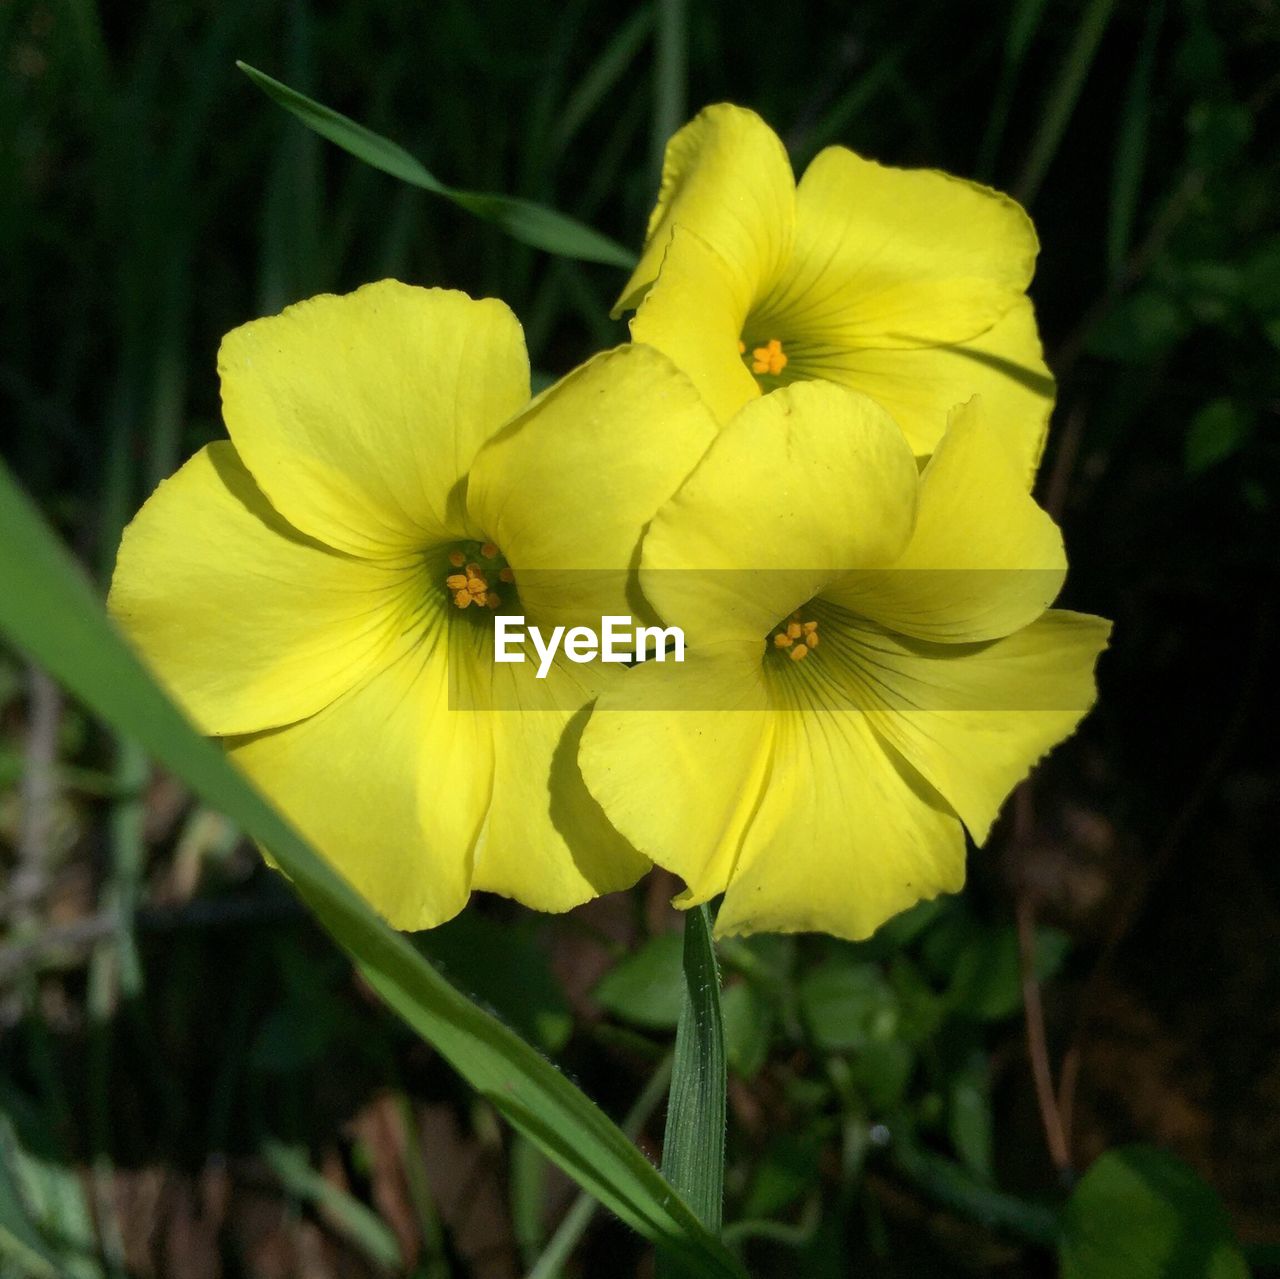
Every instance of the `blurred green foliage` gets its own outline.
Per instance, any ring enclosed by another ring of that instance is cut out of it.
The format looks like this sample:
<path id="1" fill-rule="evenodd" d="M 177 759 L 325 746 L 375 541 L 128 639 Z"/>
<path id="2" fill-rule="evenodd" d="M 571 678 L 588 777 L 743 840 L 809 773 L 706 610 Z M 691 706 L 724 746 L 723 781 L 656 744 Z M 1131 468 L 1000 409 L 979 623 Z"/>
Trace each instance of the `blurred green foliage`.
<path id="1" fill-rule="evenodd" d="M 161 477 L 220 430 L 213 356 L 223 331 L 296 299 L 387 275 L 504 297 L 518 312 L 544 379 L 626 335 L 607 315 L 618 271 L 543 255 L 446 201 L 392 180 L 323 142 L 262 97 L 233 64 L 240 58 L 398 142 L 450 187 L 538 200 L 634 247 L 652 199 L 662 140 L 688 113 L 723 97 L 758 108 L 782 134 L 798 166 L 835 141 L 895 164 L 928 164 L 995 183 L 1028 202 L 1044 246 L 1034 294 L 1061 397 L 1039 493 L 1062 519 L 1074 567 L 1065 602 L 1118 619 L 1098 714 L 1040 773 L 1031 821 L 976 858 L 965 897 L 921 906 L 858 947 L 819 938 L 757 938 L 722 946 L 726 1048 L 732 1076 L 727 1232 L 757 1275 L 1045 1274 L 1057 1248 L 1066 1279 L 1243 1274 L 1223 1203 L 1181 1163 L 1123 1146 L 1096 1161 L 1070 1196 L 1047 1160 L 1022 1036 L 1023 975 L 1012 901 L 1030 892 L 1042 912 L 1033 947 L 1057 1067 L 1108 978 L 1127 993 L 1118 1057 L 1084 1064 L 1082 1088 L 1106 1096 L 1074 1147 L 1078 1172 L 1102 1143 L 1183 1138 L 1201 1173 L 1214 1172 L 1260 1273 L 1280 1242 L 1267 1178 L 1280 1138 L 1246 1103 L 1271 1088 L 1280 1030 L 1260 1000 L 1280 982 L 1277 867 L 1266 839 L 1279 804 L 1275 732 L 1265 721 L 1280 536 L 1280 14 L 1272 0 L 1030 0 L 806 5 L 760 17 L 738 6 L 572 1 L 560 6 L 226 0 L 107 6 L 87 0 L 11 0 L 0 8 L 1 450 L 102 582 L 124 522 Z M 147 775 L 140 761 L 0 654 L 0 865 L 14 873 L 32 839 L 22 819 L 34 772 L 47 777 L 42 888 L 26 913 L 6 897 L 0 973 L 0 1276 L 179 1274 L 178 1238 L 215 1274 L 492 1275 L 495 1254 L 535 1267 L 565 1206 L 562 1187 L 386 1015 L 230 830 Z M 621 903 L 546 921 L 487 902 L 420 942 L 427 954 L 598 1097 L 653 1138 L 655 1093 L 679 1010 L 680 946 L 666 914 L 639 890 Z M 1101 1071 L 1118 1059 L 1144 1089 L 1139 1044 L 1153 1018 L 1213 1082 L 1193 1095 L 1210 1140 L 1142 1105 L 1122 1112 Z M 586 1212 L 559 1227 L 570 1273 L 630 1273 L 641 1263 L 635 1241 Z M 216 1184 L 232 1205 L 201 1235 L 198 1187 Z M 170 1206 L 142 1206 L 135 1188 L 152 1174 L 170 1189 Z M 44 704 L 54 728 L 44 767 L 35 728 Z M 455 1201 L 490 1197 L 479 1229 Z M 254 1233 L 264 1193 L 281 1213 Z"/>

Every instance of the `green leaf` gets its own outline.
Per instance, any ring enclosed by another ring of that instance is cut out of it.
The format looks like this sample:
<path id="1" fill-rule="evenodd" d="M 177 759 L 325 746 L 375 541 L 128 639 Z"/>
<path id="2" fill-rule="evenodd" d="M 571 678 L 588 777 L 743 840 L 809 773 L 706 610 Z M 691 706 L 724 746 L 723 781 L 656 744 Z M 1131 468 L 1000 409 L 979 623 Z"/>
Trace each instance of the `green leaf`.
<path id="1" fill-rule="evenodd" d="M 1214 101 L 1196 103 L 1188 113 L 1187 126 L 1190 138 L 1189 157 L 1194 168 L 1212 170 L 1224 167 L 1237 159 L 1248 143 L 1253 133 L 1253 117 L 1248 107 L 1241 103 Z"/>
<path id="2" fill-rule="evenodd" d="M 985 1184 L 994 1180 L 993 1125 L 990 1091 L 990 1073 L 987 1057 L 982 1053 L 976 1053 L 967 1065 L 953 1076 L 950 1082 L 947 1113 L 949 1134 L 952 1144 L 964 1165 Z"/>
<path id="3" fill-rule="evenodd" d="M 1178 304 L 1164 292 L 1152 288 L 1134 294 L 1119 303 L 1106 314 L 1089 336 L 1088 348 L 1092 354 L 1124 364 L 1133 365 L 1153 364 L 1163 358 L 1187 334 L 1188 322 Z"/>
<path id="4" fill-rule="evenodd" d="M 1187 475 L 1192 476 L 1200 474 L 1239 451 L 1247 441 L 1252 429 L 1252 418 L 1245 408 L 1229 397 L 1222 397 L 1212 401 L 1200 409 L 1190 423 L 1184 451 L 1184 464 Z"/>
<path id="5" fill-rule="evenodd" d="M 818 1183 L 822 1146 L 821 1136 L 810 1126 L 797 1126 L 795 1131 L 780 1133 L 769 1141 L 760 1159 L 742 1208 L 742 1216 L 750 1218 L 771 1218 L 778 1215 Z"/>
<path id="6" fill-rule="evenodd" d="M 1225 1211 L 1215 1192 L 1182 1162 L 1154 1148 L 1136 1145 L 1110 1151 L 1097 1160 L 1077 1186 L 1065 1210 L 1058 1252 L 1063 1279 L 1247 1279 L 1249 1269 L 1236 1243 Z"/>
<path id="7" fill-rule="evenodd" d="M 723 992 L 721 1001 L 728 1061 L 735 1073 L 746 1079 L 752 1079 L 763 1066 L 768 1054 L 774 1021 L 774 1014 L 771 1004 L 761 991 L 752 982 L 744 981 L 731 986 Z"/>
<path id="8" fill-rule="evenodd" d="M 683 973 L 683 942 L 677 933 L 668 933 L 652 937 L 636 951 L 626 956 L 600 980 L 593 993 L 595 1000 L 606 1010 L 621 1019 L 649 1029 L 668 1030 L 677 1027 L 681 1012 L 685 981 Z"/>
<path id="9" fill-rule="evenodd" d="M 531 201 L 505 195 L 462 191 L 442 183 L 405 149 L 241 61 L 236 64 L 266 95 L 317 133 L 365 163 L 405 182 L 443 198 L 482 219 L 494 223 L 516 240 L 565 258 L 599 263 L 630 270 L 637 260 L 635 253 L 577 220 Z"/>
<path id="10" fill-rule="evenodd" d="M 834 958 L 807 972 L 800 981 L 798 994 L 801 1014 L 817 1048 L 835 1052 L 864 1049 L 872 1040 L 890 1038 L 897 1029 L 896 1000 L 878 966 L 844 958 Z"/>
<path id="11" fill-rule="evenodd" d="M 987 1021 L 997 1021 L 1014 1015 L 1021 1006 L 1021 975 L 1018 940 L 1014 928 L 984 929 L 962 949 L 955 963 L 947 999 L 952 1010 L 966 1016 Z M 1066 957 L 1070 943 L 1067 935 L 1057 929 L 1042 927 L 1036 930 L 1035 971 L 1038 980 L 1044 982 L 1057 973 Z"/>
<path id="12" fill-rule="evenodd" d="M 894 1111 L 904 1100 L 915 1069 L 916 1055 L 911 1046 L 895 1033 L 884 1037 L 872 1039 L 849 1059 L 849 1078 L 865 1099 L 869 1110 L 878 1114 Z"/>
<path id="13" fill-rule="evenodd" d="M 685 991 L 680 1013 L 663 1150 L 663 1173 L 697 1213 L 706 1228 L 718 1235 L 722 1222 L 727 1082 L 724 1030 L 720 1002 L 720 980 L 712 936 L 710 912 L 704 905 L 686 911 L 683 956 Z"/>
<path id="14" fill-rule="evenodd" d="M 392 931 L 234 768 L 217 745 L 201 737 L 163 693 L 108 622 L 97 596 L 4 467 L 0 464 L 0 633 L 43 665 L 107 723 L 148 750 L 214 808 L 226 814 L 273 855 L 298 892 L 385 1002 L 508 1120 L 581 1185 L 639 1233 L 671 1253 L 695 1275 L 741 1275 L 736 1262 L 616 1125 L 533 1048 L 454 989 L 404 937 Z"/>

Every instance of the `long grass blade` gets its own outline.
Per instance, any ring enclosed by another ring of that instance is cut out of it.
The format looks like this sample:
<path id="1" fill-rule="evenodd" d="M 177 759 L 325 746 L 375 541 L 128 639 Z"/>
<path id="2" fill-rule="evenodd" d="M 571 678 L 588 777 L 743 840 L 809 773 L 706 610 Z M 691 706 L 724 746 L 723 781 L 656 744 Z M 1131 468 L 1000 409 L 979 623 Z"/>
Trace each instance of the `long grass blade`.
<path id="1" fill-rule="evenodd" d="M 0 464 L 0 634 L 36 660 L 103 719 L 159 759 L 203 799 L 271 851 L 292 884 L 385 1002 L 504 1116 L 587 1191 L 694 1276 L 742 1276 L 736 1262 L 671 1186 L 603 1112 L 522 1039 L 452 987 L 401 934 L 393 932 L 235 769 L 216 745 L 201 737 L 163 693 L 109 623 L 94 592 L 5 467 Z"/>
<path id="2" fill-rule="evenodd" d="M 1016 0 L 1007 25 L 1001 74 L 976 164 L 976 175 L 984 181 L 990 180 L 994 173 L 997 158 L 1004 136 L 1014 95 L 1026 57 L 1048 0 Z"/>
<path id="3" fill-rule="evenodd" d="M 1115 0 L 1090 0 L 1077 28 L 1075 35 L 1051 92 L 1020 177 L 1014 189 L 1015 197 L 1024 204 L 1030 204 L 1037 194 L 1057 151 L 1115 7 Z"/>
<path id="4" fill-rule="evenodd" d="M 652 120 L 651 159 L 655 180 L 661 172 L 667 141 L 684 121 L 687 109 L 687 67 L 688 13 L 687 0 L 656 0 L 655 10 L 654 91 L 654 106 Z"/>
<path id="5" fill-rule="evenodd" d="M 1164 2 L 1160 0 L 1148 12 L 1146 27 L 1129 85 L 1117 140 L 1113 171 L 1112 194 L 1107 229 L 1107 259 L 1108 275 L 1113 285 L 1119 282 L 1131 244 L 1143 175 L 1151 108 L 1153 74 L 1157 43 L 1164 15 Z"/>
<path id="6" fill-rule="evenodd" d="M 613 240 L 570 217 L 531 201 L 498 194 L 462 191 L 444 184 L 402 147 L 240 61 L 236 64 L 266 95 L 320 135 L 367 164 L 409 184 L 432 193 L 497 226 L 518 241 L 560 256 L 628 269 L 635 264 L 636 255 Z"/>

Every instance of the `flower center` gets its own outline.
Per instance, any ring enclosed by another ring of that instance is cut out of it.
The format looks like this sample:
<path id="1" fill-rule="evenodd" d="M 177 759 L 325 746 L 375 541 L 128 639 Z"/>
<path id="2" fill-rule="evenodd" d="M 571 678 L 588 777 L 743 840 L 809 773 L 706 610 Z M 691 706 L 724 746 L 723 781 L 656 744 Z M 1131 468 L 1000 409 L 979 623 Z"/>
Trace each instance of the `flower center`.
<path id="1" fill-rule="evenodd" d="M 785 652 L 789 659 L 797 662 L 805 659 L 819 645 L 818 620 L 803 620 L 801 612 L 797 609 L 771 636 L 772 647 L 780 652 Z"/>
<path id="2" fill-rule="evenodd" d="M 514 583 L 514 575 L 494 543 L 467 542 L 455 546 L 448 553 L 447 560 L 455 571 L 445 577 L 444 586 L 456 608 L 465 609 L 474 606 L 496 611 L 503 604 L 501 585 Z"/>
<path id="3" fill-rule="evenodd" d="M 783 350 L 782 343 L 778 338 L 769 338 L 764 345 L 754 347 L 747 359 L 747 343 L 743 340 L 739 340 L 739 352 L 755 375 L 777 377 L 782 373 L 788 362 L 788 357 Z"/>

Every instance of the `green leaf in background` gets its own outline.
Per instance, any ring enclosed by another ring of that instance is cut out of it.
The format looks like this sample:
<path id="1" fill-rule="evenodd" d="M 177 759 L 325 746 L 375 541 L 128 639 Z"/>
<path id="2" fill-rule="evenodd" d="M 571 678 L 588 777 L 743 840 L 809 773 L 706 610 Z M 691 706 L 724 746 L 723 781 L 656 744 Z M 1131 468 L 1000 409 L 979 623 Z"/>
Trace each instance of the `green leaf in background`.
<path id="1" fill-rule="evenodd" d="M 878 1115 L 894 1111 L 903 1103 L 915 1069 L 916 1055 L 912 1047 L 895 1033 L 871 1040 L 848 1060 L 849 1081 L 856 1087 L 870 1109 Z"/>
<path id="2" fill-rule="evenodd" d="M 236 64 L 266 95 L 320 135 L 362 161 L 409 184 L 439 196 L 479 218 L 494 223 L 514 239 L 553 254 L 576 260 L 594 262 L 629 270 L 635 265 L 636 255 L 618 243 L 572 218 L 531 201 L 497 194 L 460 191 L 441 182 L 404 148 L 240 61 Z"/>
<path id="3" fill-rule="evenodd" d="M 683 961 L 685 989 L 678 1025 L 663 1150 L 663 1174 L 685 1198 L 708 1230 L 718 1234 L 722 1223 L 727 1081 L 724 1031 L 720 1001 L 720 982 L 709 909 L 704 905 L 691 908 L 685 914 Z"/>
<path id="4" fill-rule="evenodd" d="M 270 852 L 306 902 L 383 1000 L 508 1120 L 581 1185 L 629 1225 L 697 1276 L 740 1276 L 738 1264 L 616 1125 L 529 1044 L 456 991 L 404 937 L 390 929 L 234 768 L 218 746 L 199 735 L 153 681 L 107 619 L 99 598 L 4 467 L 0 464 L 0 634 L 36 660 L 117 731 L 152 753 L 214 808 L 226 814 Z"/>
<path id="5" fill-rule="evenodd" d="M 743 1217 L 753 1219 L 766 1219 L 778 1216 L 813 1186 L 817 1177 L 822 1153 L 822 1136 L 817 1130 L 801 1128 L 796 1131 L 779 1133 L 769 1141 L 759 1161 L 741 1209 Z"/>
<path id="6" fill-rule="evenodd" d="M 955 1073 L 950 1082 L 947 1109 L 948 1132 L 953 1146 L 966 1168 L 985 1184 L 994 1181 L 994 1129 L 990 1092 L 990 1070 L 985 1054 L 975 1053 L 964 1067 Z"/>
<path id="7" fill-rule="evenodd" d="M 653 936 L 637 950 L 623 957 L 597 984 L 592 996 L 604 1009 L 620 1019 L 652 1030 L 671 1030 L 677 1026 L 681 1011 L 684 987 L 682 938 L 675 932 Z"/>
<path id="8" fill-rule="evenodd" d="M 1246 442 L 1253 427 L 1252 416 L 1245 407 L 1228 397 L 1221 397 L 1210 402 L 1198 411 L 1190 423 L 1184 449 L 1184 467 L 1189 476 L 1198 475 L 1235 454 Z"/>
<path id="9" fill-rule="evenodd" d="M 897 1029 L 896 999 L 878 966 L 840 955 L 805 973 L 798 990 L 801 1015 L 817 1048 L 835 1052 L 863 1050 L 871 1041 L 891 1037 Z"/>
<path id="10" fill-rule="evenodd" d="M 1064 1214 L 1059 1249 L 1062 1279 L 1247 1279 L 1249 1272 L 1218 1196 L 1186 1164 L 1154 1148 L 1134 1145 L 1109 1151 L 1097 1160 L 1077 1186 Z"/>
<path id="11" fill-rule="evenodd" d="M 768 1054 L 775 1017 L 772 1005 L 755 984 L 749 981 L 741 981 L 723 991 L 721 1002 L 728 1062 L 735 1073 L 745 1079 L 752 1079 L 763 1066 Z"/>
<path id="12" fill-rule="evenodd" d="M 1151 288 L 1134 293 L 1109 310 L 1089 336 L 1088 348 L 1092 354 L 1126 365 L 1152 364 L 1163 358 L 1188 332 L 1186 316 L 1175 300 L 1162 290 Z"/>
<path id="13" fill-rule="evenodd" d="M 947 999 L 952 1011 L 983 1021 L 997 1021 L 1013 1016 L 1021 1008 L 1022 994 L 1018 939 L 1014 928 L 983 929 L 963 946 L 954 961 Z M 1035 932 L 1035 975 L 1042 983 L 1060 971 L 1070 946 L 1070 938 L 1058 929 L 1040 927 Z"/>

